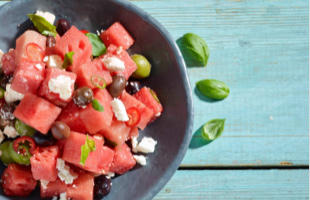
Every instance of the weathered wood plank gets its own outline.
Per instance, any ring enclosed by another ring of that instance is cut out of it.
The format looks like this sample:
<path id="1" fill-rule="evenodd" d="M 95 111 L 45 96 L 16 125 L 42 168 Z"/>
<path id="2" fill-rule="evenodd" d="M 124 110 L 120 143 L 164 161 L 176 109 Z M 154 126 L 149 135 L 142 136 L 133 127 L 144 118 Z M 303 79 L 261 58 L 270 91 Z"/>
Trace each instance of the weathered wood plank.
<path id="1" fill-rule="evenodd" d="M 153 200 L 168 199 L 176 199 L 180 200 L 191 199 L 210 199 L 214 200 L 219 199 L 260 199 L 269 199 L 267 200 L 276 199 L 309 199 L 309 170 L 294 170 L 294 173 L 290 170 L 205 170 L 191 171 L 183 170 L 177 172 L 169 182 L 163 189 Z"/>

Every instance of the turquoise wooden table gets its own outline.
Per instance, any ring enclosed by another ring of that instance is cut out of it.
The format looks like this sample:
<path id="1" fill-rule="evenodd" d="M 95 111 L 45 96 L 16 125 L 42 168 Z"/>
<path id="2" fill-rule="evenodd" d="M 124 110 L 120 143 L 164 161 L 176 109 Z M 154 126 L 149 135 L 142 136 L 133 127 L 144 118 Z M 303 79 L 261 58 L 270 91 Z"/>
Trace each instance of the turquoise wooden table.
<path id="1" fill-rule="evenodd" d="M 186 155 L 179 169 L 170 181 L 154 199 L 162 199 L 309 199 L 309 2 L 305 0 L 292 1 L 288 0 L 254 0 L 250 1 L 236 0 L 140 0 L 131 2 L 149 13 L 167 28 L 176 41 L 184 34 L 188 32 L 196 33 L 205 39 L 211 51 L 208 65 L 205 69 L 192 66 L 188 57 L 184 57 L 188 63 L 188 72 L 193 92 L 195 115 L 193 138 Z M 220 79 L 229 85 L 231 92 L 229 97 L 223 101 L 217 102 L 207 101 L 199 95 L 195 86 L 195 82 L 207 78 Z M 226 118 L 225 130 L 221 137 L 211 143 L 206 144 L 201 137 L 201 126 L 212 118 Z M 2 1 L 0 5 L 6 3 Z"/>

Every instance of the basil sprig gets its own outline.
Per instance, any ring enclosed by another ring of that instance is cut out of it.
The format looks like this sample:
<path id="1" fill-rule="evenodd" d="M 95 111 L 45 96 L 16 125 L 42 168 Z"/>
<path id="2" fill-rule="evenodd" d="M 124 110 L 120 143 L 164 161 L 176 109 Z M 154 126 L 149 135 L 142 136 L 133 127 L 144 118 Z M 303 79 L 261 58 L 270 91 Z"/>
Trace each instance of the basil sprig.
<path id="1" fill-rule="evenodd" d="M 101 105 L 97 99 L 94 99 L 92 102 L 92 106 L 96 111 L 103 112 L 104 111 L 104 107 Z"/>
<path id="2" fill-rule="evenodd" d="M 71 51 L 73 52 L 66 53 L 65 56 L 63 63 L 62 68 L 65 69 L 68 67 L 73 64 L 73 56 L 75 52 Z"/>
<path id="3" fill-rule="evenodd" d="M 199 36 L 193 33 L 186 33 L 182 38 L 183 43 L 188 51 L 190 52 L 197 62 L 199 62 L 200 65 L 205 66 L 206 66 L 209 58 L 210 51 L 205 41 Z"/>
<path id="4" fill-rule="evenodd" d="M 212 99 L 215 99 L 220 100 L 224 99 L 229 95 L 230 91 L 229 87 L 224 83 L 224 82 L 213 79 L 204 79 L 206 80 L 201 80 L 195 83 L 198 89 L 203 95 Z"/>
<path id="5" fill-rule="evenodd" d="M 106 49 L 106 48 L 100 37 L 98 35 L 91 33 L 86 33 L 85 35 L 87 36 L 89 40 L 92 45 L 92 55 L 97 57 L 98 56 L 105 54 L 107 52 Z"/>
<path id="6" fill-rule="evenodd" d="M 81 146 L 81 152 L 80 165 L 81 163 L 84 167 L 87 158 L 89 154 L 91 151 L 95 151 L 96 150 L 95 141 L 91 139 L 90 140 L 88 134 L 86 138 L 85 144 Z"/>
<path id="7" fill-rule="evenodd" d="M 56 27 L 48 22 L 44 17 L 38 15 L 32 14 L 28 14 L 29 19 L 33 22 L 34 26 L 37 28 L 40 33 L 46 36 L 51 35 L 55 37 L 56 37 L 57 34 Z"/>
<path id="8" fill-rule="evenodd" d="M 203 127 L 202 133 L 202 137 L 206 139 L 207 140 L 211 141 L 216 139 L 221 136 L 222 132 L 224 131 L 225 119 L 215 119 L 208 121 Z"/>

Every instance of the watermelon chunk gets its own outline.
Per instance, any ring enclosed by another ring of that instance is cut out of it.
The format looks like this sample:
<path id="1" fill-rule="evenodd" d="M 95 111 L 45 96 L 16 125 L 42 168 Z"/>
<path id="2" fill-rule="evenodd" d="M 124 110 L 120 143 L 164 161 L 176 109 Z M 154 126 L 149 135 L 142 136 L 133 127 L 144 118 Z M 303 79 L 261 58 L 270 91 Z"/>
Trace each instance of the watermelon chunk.
<path id="1" fill-rule="evenodd" d="M 108 85 L 112 82 L 112 78 L 108 70 L 102 69 L 102 67 L 99 60 L 97 59 L 93 61 L 93 62 L 82 65 L 77 72 L 77 81 L 76 81 L 79 87 L 87 86 L 93 89 L 97 88 L 92 84 L 91 79 L 93 75 L 98 75 L 105 79 L 107 85 Z"/>
<path id="2" fill-rule="evenodd" d="M 120 148 L 127 138 L 131 129 L 130 127 L 129 127 L 123 122 L 115 120 L 114 119 L 109 127 L 106 127 L 102 130 L 101 130 L 99 134 L 101 134 L 106 138 L 116 143 L 118 148 Z"/>
<path id="3" fill-rule="evenodd" d="M 76 79 L 76 74 L 75 74 L 71 72 L 64 71 L 60 69 L 54 68 L 48 68 L 47 70 L 46 68 L 45 78 L 38 92 L 39 96 L 41 96 L 47 99 L 56 105 L 62 106 L 66 105 L 66 103 L 70 102 L 74 89 L 74 83 Z M 53 91 L 51 91 L 49 85 L 51 80 L 55 80 L 59 85 L 55 87 L 62 88 L 67 88 L 64 93 L 62 97 L 60 93 L 56 93 Z M 68 78 L 68 80 L 64 80 L 63 78 Z"/>
<path id="4" fill-rule="evenodd" d="M 15 59 L 15 51 L 14 49 L 10 49 L 8 53 L 5 53 L 2 57 L 1 62 L 2 60 L 2 68 L 5 75 L 8 75 L 13 74 L 16 68 Z"/>
<path id="5" fill-rule="evenodd" d="M 29 167 L 23 166 L 16 164 L 9 164 L 7 168 L 3 171 L 1 185 L 5 195 L 10 196 L 17 196 L 24 197 L 29 195 L 35 188 L 37 183 L 35 179 L 34 179 L 32 175 L 31 170 Z"/>
<path id="6" fill-rule="evenodd" d="M 62 193 L 67 192 L 67 186 L 64 181 L 61 181 L 58 177 L 57 180 L 53 182 L 50 182 L 45 186 L 44 187 L 42 183 L 40 186 L 40 194 L 41 198 L 47 198 L 51 197 L 58 196 Z"/>
<path id="7" fill-rule="evenodd" d="M 59 157 L 62 157 L 63 152 L 66 140 L 64 139 L 62 140 L 57 140 L 56 144 L 54 144 L 58 147 L 59 151 Z M 57 165 L 57 162 L 56 163 Z"/>
<path id="8" fill-rule="evenodd" d="M 31 169 L 33 176 L 35 180 L 56 181 L 58 172 L 56 168 L 57 159 L 59 156 L 59 150 L 58 146 L 51 146 L 47 147 L 39 147 L 35 154 L 31 157 L 30 162 L 31 160 Z"/>
<path id="9" fill-rule="evenodd" d="M 25 60 L 21 60 L 23 61 L 20 61 L 20 65 L 18 67 L 15 71 L 13 76 L 12 85 L 11 84 L 12 89 L 20 93 L 25 94 L 29 93 L 36 94 L 38 89 L 42 82 L 44 78 L 45 67 L 45 63 L 41 63 L 29 62 Z"/>
<path id="10" fill-rule="evenodd" d="M 101 152 L 103 144 L 103 141 L 89 136 L 89 140 L 90 139 L 95 141 L 96 149 L 95 151 L 90 152 L 87 158 L 84 166 L 80 164 L 81 152 L 81 148 L 85 143 L 86 139 L 86 135 L 84 134 L 79 133 L 71 131 L 70 136 L 66 141 L 63 152 L 62 159 L 69 163 L 76 165 L 85 170 L 94 172 L 99 173 L 98 166 L 99 159 Z"/>
<path id="11" fill-rule="evenodd" d="M 134 159 L 129 147 L 128 147 L 126 143 L 124 143 L 120 149 L 115 150 L 115 154 L 113 160 L 113 162 L 111 166 L 110 171 L 113 172 L 120 174 L 124 174 L 125 173 L 135 166 L 136 162 L 135 159 Z"/>
<path id="12" fill-rule="evenodd" d="M 62 109 L 62 111 L 57 119 L 57 121 L 61 121 L 66 123 L 70 128 L 73 131 L 84 133 L 88 132 L 80 117 L 80 113 L 82 109 L 83 108 L 78 107 L 72 100 Z"/>
<path id="13" fill-rule="evenodd" d="M 130 132 L 127 138 L 127 140 L 134 138 L 138 138 L 139 136 L 139 131 L 137 126 L 136 126 L 132 128 L 131 128 Z"/>
<path id="14" fill-rule="evenodd" d="M 99 61 L 100 59 L 102 66 L 103 64 L 103 68 L 107 69 L 107 68 L 102 60 L 102 59 L 110 57 L 115 57 L 119 59 L 124 62 L 125 68 L 125 70 L 123 71 L 119 71 L 111 73 L 112 76 L 116 74 L 121 74 L 125 76 L 126 80 L 128 80 L 132 73 L 137 69 L 137 65 L 135 63 L 131 58 L 129 54 L 125 50 L 119 51 L 118 51 L 116 46 L 112 45 L 110 45 L 107 50 L 107 53 L 99 57 Z"/>
<path id="15" fill-rule="evenodd" d="M 100 37 L 106 46 L 108 46 L 112 44 L 118 47 L 121 46 L 122 46 L 124 50 L 128 49 L 134 42 L 134 40 L 124 27 L 120 22 L 116 22 L 106 30 L 105 31 L 101 33 Z"/>
<path id="16" fill-rule="evenodd" d="M 90 58 L 92 54 L 92 46 L 87 36 L 80 31 L 74 26 L 72 26 L 56 43 L 55 48 L 55 52 L 64 59 L 66 53 L 72 52 L 73 51 L 74 52 L 73 59 L 73 65 L 69 66 L 69 68 L 68 69 L 75 73 L 77 72 L 80 66 L 88 62 L 90 62 Z"/>
<path id="17" fill-rule="evenodd" d="M 72 183 L 68 188 L 67 186 L 67 198 L 73 199 L 76 200 L 91 200 L 93 199 L 94 181 L 94 175 L 93 175 L 89 173 L 79 173 L 78 178 L 73 181 L 73 185 Z"/>
<path id="18" fill-rule="evenodd" d="M 104 111 L 102 112 L 97 111 L 93 108 L 91 104 L 89 104 L 86 108 L 81 111 L 80 116 L 81 119 L 85 126 L 87 130 L 90 134 L 94 134 L 101 130 L 105 129 L 111 125 L 112 120 L 113 116 L 113 112 L 111 108 L 110 103 L 112 100 L 112 98 L 106 89 L 98 89 L 94 91 L 94 98 L 97 99 L 104 108 Z"/>
<path id="19" fill-rule="evenodd" d="M 115 154 L 114 150 L 113 150 L 106 146 L 102 146 L 104 147 L 102 148 L 99 160 L 98 167 L 101 171 L 105 173 L 109 172 L 111 165 L 113 161 L 114 155 Z"/>
<path id="20" fill-rule="evenodd" d="M 147 106 L 149 108 L 153 110 L 153 114 L 154 113 L 152 118 L 154 119 L 160 116 L 163 110 L 163 107 L 159 101 L 156 94 L 152 91 L 156 96 L 155 98 L 151 92 L 151 89 L 146 87 L 143 87 L 142 89 L 137 92 L 134 96 L 137 99 Z M 155 99 L 156 98 L 158 99 Z"/>
<path id="21" fill-rule="evenodd" d="M 138 100 L 133 96 L 124 91 L 120 97 L 120 99 L 124 104 L 125 108 L 128 109 L 132 107 L 136 107 L 139 110 L 140 114 L 140 121 L 137 126 L 139 128 L 142 130 L 147 126 L 148 122 L 150 122 L 151 119 L 154 114 L 153 111 L 146 106 Z"/>
<path id="22" fill-rule="evenodd" d="M 42 50 L 44 54 L 46 47 L 46 37 L 35 31 L 29 30 L 25 32 L 16 40 L 16 54 L 15 64 L 18 66 L 21 60 L 24 59 L 28 59 L 27 50 L 26 52 L 26 47 L 29 43 L 33 43 L 37 44 Z"/>
<path id="23" fill-rule="evenodd" d="M 24 96 L 24 97 L 19 104 L 14 112 L 14 116 L 22 121 L 28 125 L 34 128 L 44 134 L 46 134 L 50 128 L 51 124 L 53 123 L 60 113 L 61 109 L 49 102 L 35 95 L 29 93 Z"/>

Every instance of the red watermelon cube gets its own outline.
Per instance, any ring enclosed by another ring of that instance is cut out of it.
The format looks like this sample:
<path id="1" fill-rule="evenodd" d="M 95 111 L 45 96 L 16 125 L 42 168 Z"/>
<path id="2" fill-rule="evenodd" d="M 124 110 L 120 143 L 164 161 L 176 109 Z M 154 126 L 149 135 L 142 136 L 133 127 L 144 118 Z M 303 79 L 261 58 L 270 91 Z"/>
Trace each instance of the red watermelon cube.
<path id="1" fill-rule="evenodd" d="M 118 47 L 121 46 L 122 46 L 124 50 L 128 49 L 134 42 L 134 40 L 124 27 L 120 22 L 115 22 L 113 25 L 103 32 L 101 33 L 100 37 L 106 46 L 114 45 Z"/>
<path id="2" fill-rule="evenodd" d="M 90 136 L 88 138 L 95 141 L 96 150 L 89 153 L 84 166 L 80 164 L 81 152 L 81 147 L 85 144 L 87 135 L 76 132 L 71 131 L 69 138 L 66 141 L 63 152 L 62 159 L 69 163 L 73 164 L 79 167 L 88 171 L 90 171 L 98 173 L 98 164 L 103 144 L 103 141 Z"/>
<path id="3" fill-rule="evenodd" d="M 103 146 L 99 160 L 98 167 L 102 172 L 106 173 L 110 171 L 111 164 L 112 164 L 115 152 L 115 151 L 106 146 Z"/>
<path id="4" fill-rule="evenodd" d="M 29 93 L 24 96 L 24 97 L 19 104 L 14 112 L 14 116 L 22 121 L 28 125 L 34 128 L 44 134 L 46 134 L 50 128 L 51 124 L 53 123 L 60 113 L 61 109 L 53 104 L 35 95 Z"/>
<path id="5" fill-rule="evenodd" d="M 16 40 L 16 55 L 15 64 L 18 66 L 21 60 L 24 59 L 28 59 L 26 48 L 29 43 L 34 43 L 38 45 L 41 49 L 43 53 L 44 54 L 46 47 L 46 37 L 35 31 L 29 30 L 25 32 Z"/>
<path id="6" fill-rule="evenodd" d="M 127 140 L 129 140 L 133 138 L 138 138 L 139 136 L 139 131 L 137 126 L 136 126 L 132 128 L 131 128 L 130 132 L 127 138 Z"/>
<path id="7" fill-rule="evenodd" d="M 85 64 L 80 67 L 77 72 L 77 79 L 76 81 L 79 87 L 87 86 L 93 89 L 97 88 L 92 84 L 91 79 L 93 75 L 97 75 L 101 77 L 105 80 L 107 85 L 108 85 L 112 82 L 112 78 L 108 70 L 102 69 L 101 62 L 101 61 L 97 59 L 92 62 Z"/>
<path id="8" fill-rule="evenodd" d="M 29 195 L 35 188 L 37 183 L 35 179 L 33 178 L 30 167 L 23 166 L 16 164 L 9 164 L 7 168 L 4 171 L 1 178 L 2 179 L 1 184 L 3 190 L 6 196 L 17 196 L 24 197 Z"/>
<path id="9" fill-rule="evenodd" d="M 133 96 L 124 91 L 120 97 L 120 99 L 124 104 L 125 108 L 128 109 L 132 107 L 134 107 L 138 109 L 140 113 L 140 121 L 137 126 L 139 128 L 142 130 L 144 130 L 144 129 L 150 121 L 153 115 L 154 115 L 153 111 L 146 106 L 141 102 L 138 100 Z"/>
<path id="10" fill-rule="evenodd" d="M 3 55 L 1 60 L 2 64 L 2 68 L 5 75 L 9 75 L 14 73 L 15 70 L 17 65 L 15 63 L 15 51 L 14 49 L 10 49 L 9 52 L 8 52 Z"/>
<path id="11" fill-rule="evenodd" d="M 31 169 L 33 176 L 35 180 L 56 181 L 58 172 L 56 168 L 57 159 L 59 156 L 59 150 L 58 146 L 51 146 L 47 147 L 39 147 L 35 154 L 31 157 L 30 162 L 31 160 Z"/>
<path id="12" fill-rule="evenodd" d="M 111 73 L 112 76 L 116 74 L 120 74 L 124 75 L 127 80 L 128 80 L 132 73 L 137 69 L 137 65 L 135 63 L 131 58 L 129 54 L 124 50 L 119 51 L 116 46 L 112 45 L 110 45 L 107 50 L 107 54 L 103 55 L 104 56 L 99 57 L 103 66 L 103 68 L 107 69 L 107 68 L 104 64 L 103 59 L 110 57 L 115 57 L 119 59 L 124 62 L 125 68 L 125 70 L 123 71 L 119 71 Z"/>
<path id="13" fill-rule="evenodd" d="M 87 131 L 86 127 L 85 126 L 80 117 L 80 113 L 83 109 L 78 106 L 71 100 L 62 110 L 62 111 L 59 116 L 58 115 L 57 121 L 61 121 L 65 123 L 70 127 L 71 131 L 81 132 L 82 133 L 86 133 Z"/>
<path id="14" fill-rule="evenodd" d="M 63 152 L 66 141 L 65 139 L 61 140 L 57 140 L 56 144 L 54 144 L 58 147 L 59 151 L 59 157 L 62 157 Z"/>
<path id="15" fill-rule="evenodd" d="M 131 129 L 130 127 L 129 127 L 123 122 L 115 120 L 114 119 L 109 127 L 106 127 L 102 130 L 100 132 L 104 137 L 116 143 L 118 148 L 120 148 L 125 142 L 128 136 Z"/>
<path id="16" fill-rule="evenodd" d="M 20 60 L 20 64 L 14 73 L 12 83 L 12 89 L 20 93 L 26 94 L 28 93 L 37 94 L 37 91 L 41 84 L 44 78 L 45 67 L 45 63 L 39 63 L 31 62 L 24 60 Z"/>
<path id="17" fill-rule="evenodd" d="M 149 88 L 145 87 L 142 88 L 142 89 L 137 92 L 134 96 L 135 97 L 145 105 L 152 110 L 154 114 L 152 118 L 154 119 L 160 116 L 163 110 L 163 107 L 159 101 L 159 100 L 155 92 Z"/>
<path id="18" fill-rule="evenodd" d="M 61 181 L 58 177 L 57 180 L 53 182 L 49 182 L 45 187 L 42 183 L 40 186 L 40 194 L 41 198 L 47 198 L 51 197 L 58 196 L 62 193 L 67 192 L 67 186 L 64 181 Z"/>
<path id="19" fill-rule="evenodd" d="M 66 53 L 72 52 L 73 51 L 74 52 L 73 59 L 73 65 L 69 66 L 69 68 L 68 69 L 75 73 L 77 72 L 80 66 L 88 62 L 90 62 L 90 60 L 92 53 L 92 46 L 87 36 L 80 31 L 74 26 L 72 26 L 56 43 L 55 48 L 55 52 L 64 59 Z"/>
<path id="20" fill-rule="evenodd" d="M 134 159 L 130 149 L 125 142 L 120 149 L 115 150 L 115 153 L 112 165 L 111 166 L 110 171 L 113 172 L 120 174 L 124 174 L 125 173 L 135 166 L 136 162 L 135 159 Z"/>
<path id="21" fill-rule="evenodd" d="M 94 134 L 101 130 L 105 129 L 111 125 L 113 114 L 112 107 L 111 109 L 110 103 L 112 100 L 112 98 L 106 89 L 98 89 L 94 91 L 94 98 L 98 100 L 100 104 L 104 107 L 104 111 L 103 112 L 97 111 L 93 108 L 91 104 L 89 104 L 86 108 L 81 111 L 80 116 L 81 119 L 85 126 L 87 130 L 90 134 Z"/>
<path id="22" fill-rule="evenodd" d="M 78 178 L 73 181 L 73 184 L 69 185 L 67 188 L 67 198 L 69 199 L 80 200 L 91 200 L 93 199 L 94 181 L 94 175 L 93 175 L 89 173 L 79 173 Z"/>
<path id="23" fill-rule="evenodd" d="M 70 102 L 74 89 L 74 85 L 76 78 L 76 74 L 59 69 L 55 68 L 47 68 L 45 74 L 45 78 L 40 88 L 39 87 L 38 95 L 43 97 L 47 99 L 56 105 L 62 106 L 66 105 L 66 103 Z M 53 92 L 50 88 L 51 83 L 53 83 L 54 90 Z"/>

